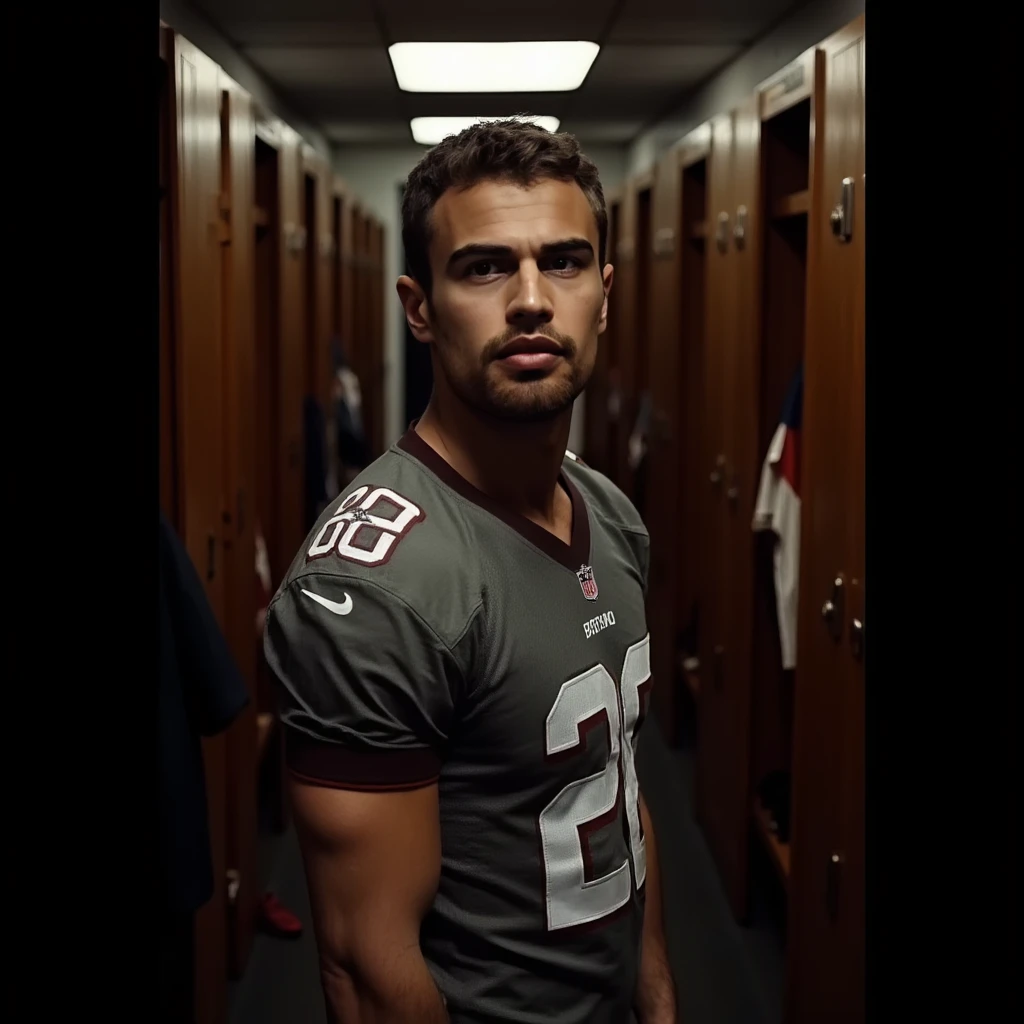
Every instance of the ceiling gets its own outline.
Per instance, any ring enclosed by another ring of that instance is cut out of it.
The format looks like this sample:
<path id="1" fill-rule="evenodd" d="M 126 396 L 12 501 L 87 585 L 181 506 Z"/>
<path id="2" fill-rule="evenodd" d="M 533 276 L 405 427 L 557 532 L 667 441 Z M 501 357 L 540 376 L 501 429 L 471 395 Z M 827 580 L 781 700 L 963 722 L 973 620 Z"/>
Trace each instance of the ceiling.
<path id="1" fill-rule="evenodd" d="M 590 0 L 585 6 L 549 0 L 519 0 L 504 6 L 453 0 L 190 0 L 195 7 L 267 78 L 276 90 L 304 116 L 317 123 L 333 144 L 411 142 L 410 118 L 425 115 L 506 115 L 523 111 L 560 117 L 561 127 L 588 143 L 626 144 L 645 126 L 706 80 L 799 4 L 799 0 Z M 569 93 L 411 94 L 398 90 L 386 47 L 400 41 L 488 41 L 586 38 L 603 46 L 581 88 Z"/>

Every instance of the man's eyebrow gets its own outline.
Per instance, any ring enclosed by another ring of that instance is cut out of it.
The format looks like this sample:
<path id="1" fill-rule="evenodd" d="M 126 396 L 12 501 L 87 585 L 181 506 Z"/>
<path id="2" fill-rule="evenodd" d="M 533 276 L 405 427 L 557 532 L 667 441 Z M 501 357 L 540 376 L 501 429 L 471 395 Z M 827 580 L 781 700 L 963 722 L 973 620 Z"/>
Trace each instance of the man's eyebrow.
<path id="1" fill-rule="evenodd" d="M 477 257 L 506 258 L 513 255 L 512 247 L 495 243 L 472 243 L 461 247 L 453 252 L 447 260 L 447 265 L 450 269 L 456 263 L 468 257 Z M 592 257 L 594 250 L 590 242 L 584 238 L 569 238 L 544 244 L 541 248 L 542 255 L 550 255 L 570 252 L 587 251 Z"/>

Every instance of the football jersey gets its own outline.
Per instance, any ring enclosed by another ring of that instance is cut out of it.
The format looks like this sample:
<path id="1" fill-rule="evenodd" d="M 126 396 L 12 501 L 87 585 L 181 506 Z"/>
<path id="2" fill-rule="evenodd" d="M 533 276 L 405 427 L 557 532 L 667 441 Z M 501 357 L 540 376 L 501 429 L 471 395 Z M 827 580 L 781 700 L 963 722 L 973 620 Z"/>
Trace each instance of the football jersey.
<path id="1" fill-rule="evenodd" d="M 361 474 L 320 517 L 269 606 L 265 652 L 281 688 L 288 765 L 298 778 L 325 786 L 392 791 L 438 782 L 442 858 L 439 889 L 420 930 L 423 954 L 455 1024 L 498 1021 L 519 1024 L 627 1024 L 637 977 L 645 893 L 646 860 L 634 756 L 652 685 L 645 608 L 649 537 L 632 504 L 610 481 L 566 452 L 559 480 L 573 502 L 570 544 L 496 503 L 465 480 L 412 430 Z"/>

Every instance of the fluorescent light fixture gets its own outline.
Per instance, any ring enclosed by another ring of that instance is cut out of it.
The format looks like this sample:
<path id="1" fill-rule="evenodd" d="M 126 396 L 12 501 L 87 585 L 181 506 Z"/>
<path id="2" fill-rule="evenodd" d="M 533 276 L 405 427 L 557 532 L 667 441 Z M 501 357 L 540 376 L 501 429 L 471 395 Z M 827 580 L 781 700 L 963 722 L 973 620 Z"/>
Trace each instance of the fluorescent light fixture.
<path id="1" fill-rule="evenodd" d="M 416 143 L 431 146 L 436 145 L 448 136 L 456 134 L 474 124 L 486 121 L 503 119 L 492 116 L 428 116 L 412 118 L 410 124 L 413 137 Z M 517 115 L 516 119 L 534 123 L 551 132 L 557 131 L 560 122 L 558 118 L 547 116 Z"/>
<path id="2" fill-rule="evenodd" d="M 511 93 L 571 91 L 580 88 L 600 49 L 598 44 L 585 41 L 538 41 L 534 42 L 441 43 L 427 42 L 404 42 L 391 45 L 388 50 L 400 89 L 404 91 L 437 93 L 464 92 L 480 93 L 497 92 Z"/>

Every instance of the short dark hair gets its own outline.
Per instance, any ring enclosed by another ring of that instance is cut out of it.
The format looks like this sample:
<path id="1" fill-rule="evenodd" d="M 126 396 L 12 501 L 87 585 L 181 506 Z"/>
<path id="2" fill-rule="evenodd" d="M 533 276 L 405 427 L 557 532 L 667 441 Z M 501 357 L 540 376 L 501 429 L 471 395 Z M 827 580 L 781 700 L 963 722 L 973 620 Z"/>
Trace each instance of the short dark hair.
<path id="1" fill-rule="evenodd" d="M 575 181 L 584 193 L 597 221 L 599 241 L 599 266 L 604 267 L 608 219 L 603 191 L 596 165 L 582 153 L 575 137 L 565 132 L 552 133 L 526 119 L 516 118 L 477 123 L 444 140 L 427 152 L 409 175 L 402 202 L 402 235 L 409 271 L 429 296 L 431 288 L 431 272 L 428 253 L 431 234 L 430 217 L 434 205 L 447 190 L 469 188 L 483 181 L 506 181 L 527 186 L 542 180 Z"/>

